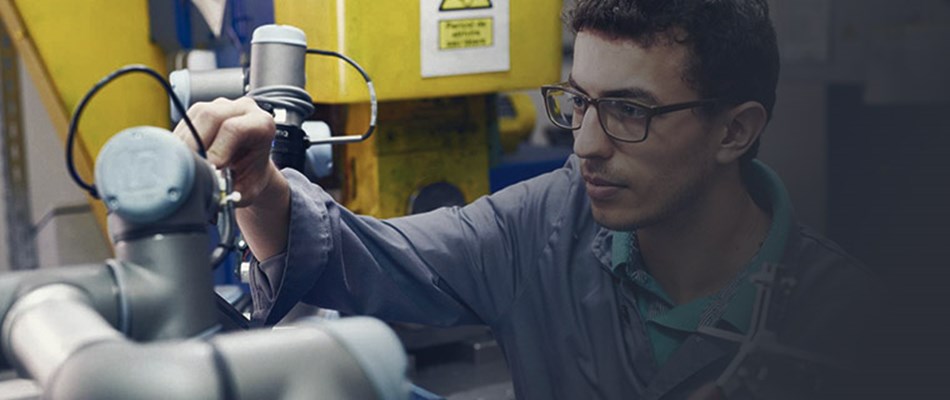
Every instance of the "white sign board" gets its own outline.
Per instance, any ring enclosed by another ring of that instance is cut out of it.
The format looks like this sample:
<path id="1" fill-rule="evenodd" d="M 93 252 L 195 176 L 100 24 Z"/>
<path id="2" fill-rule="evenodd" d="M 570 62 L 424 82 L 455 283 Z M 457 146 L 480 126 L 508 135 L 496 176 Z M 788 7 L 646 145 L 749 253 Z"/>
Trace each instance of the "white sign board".
<path id="1" fill-rule="evenodd" d="M 510 69 L 510 25 L 509 0 L 420 0 L 421 74 L 423 78 L 507 71 Z"/>

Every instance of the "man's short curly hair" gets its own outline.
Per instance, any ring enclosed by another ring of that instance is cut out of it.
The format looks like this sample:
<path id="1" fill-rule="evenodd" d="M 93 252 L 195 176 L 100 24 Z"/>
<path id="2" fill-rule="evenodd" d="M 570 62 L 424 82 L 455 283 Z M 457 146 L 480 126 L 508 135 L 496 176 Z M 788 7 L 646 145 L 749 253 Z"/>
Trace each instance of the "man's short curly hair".
<path id="1" fill-rule="evenodd" d="M 761 103 L 771 118 L 776 98 L 776 89 L 779 72 L 779 57 L 774 28 L 769 17 L 769 9 L 765 0 L 577 0 L 575 7 L 566 14 L 566 20 L 574 32 L 594 31 L 612 38 L 633 40 L 642 45 L 650 46 L 661 40 L 672 40 L 689 46 L 691 57 L 682 78 L 703 98 L 722 98 L 730 105 L 752 100 Z M 758 139 L 741 159 L 741 163 L 745 164 L 757 155 L 759 144 Z"/>

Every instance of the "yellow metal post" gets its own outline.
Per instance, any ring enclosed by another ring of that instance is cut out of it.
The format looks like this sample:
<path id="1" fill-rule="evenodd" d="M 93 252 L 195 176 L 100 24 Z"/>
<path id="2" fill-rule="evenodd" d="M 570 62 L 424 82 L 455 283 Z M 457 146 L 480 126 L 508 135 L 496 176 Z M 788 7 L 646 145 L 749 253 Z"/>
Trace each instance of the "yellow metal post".
<path id="1" fill-rule="evenodd" d="M 145 64 L 165 74 L 165 59 L 160 49 L 151 43 L 149 36 L 147 0 L 85 0 L 81 2 L 66 2 L 59 0 L 0 0 L 0 16 L 9 29 L 13 43 L 21 56 L 60 137 L 65 141 L 70 115 L 84 94 L 99 80 L 110 72 L 126 64 Z M 77 171 L 91 181 L 93 162 L 98 151 L 113 134 L 129 126 L 144 125 L 168 127 L 168 98 L 158 84 L 142 76 L 134 75 L 120 79 L 97 95 L 84 114 L 76 149 Z M 100 201 L 89 200 L 105 235 L 105 210 Z M 62 165 L 58 160 L 51 160 L 50 166 Z"/>

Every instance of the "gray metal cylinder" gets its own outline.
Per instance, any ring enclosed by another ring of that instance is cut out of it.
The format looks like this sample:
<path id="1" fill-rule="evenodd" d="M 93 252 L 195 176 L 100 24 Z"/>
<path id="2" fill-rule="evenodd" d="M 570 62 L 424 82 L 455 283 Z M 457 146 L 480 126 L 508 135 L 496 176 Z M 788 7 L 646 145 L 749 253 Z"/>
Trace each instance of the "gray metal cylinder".
<path id="1" fill-rule="evenodd" d="M 57 284 L 65 284 L 78 288 L 88 299 L 89 304 L 98 311 L 110 325 L 117 326 L 122 320 L 118 299 L 122 297 L 118 289 L 114 275 L 107 265 L 82 265 L 59 268 L 0 274 L 0 320 L 7 318 L 12 308 L 22 297 L 36 289 L 42 288 Z M 5 351 L 0 359 L 0 370 L 11 368 L 15 362 L 15 356 Z M 6 340 L 6 333 L 1 333 L 2 337 Z"/>
<path id="2" fill-rule="evenodd" d="M 270 86 L 286 85 L 305 88 L 305 73 L 306 37 L 303 31 L 295 27 L 283 25 L 266 25 L 255 29 L 251 43 L 251 55 L 249 75 L 249 90 Z"/>
<path id="3" fill-rule="evenodd" d="M 213 277 L 209 263 L 209 237 L 205 234 L 158 234 L 148 238 L 119 242 L 114 245 L 117 259 L 136 265 L 125 269 L 127 277 L 124 295 L 129 299 L 130 317 L 130 338 L 141 341 L 163 340 L 192 337 L 205 333 L 217 326 L 213 285 Z"/>
<path id="4" fill-rule="evenodd" d="M 207 342 L 195 340 L 142 345 L 126 341 L 106 342 L 82 349 L 64 363 L 49 386 L 45 387 L 44 398 L 59 400 L 83 400 L 87 399 L 108 400 L 130 399 L 155 400 L 217 399 L 229 400 L 237 397 L 225 395 L 220 367 L 215 361 L 213 349 Z"/>
<path id="5" fill-rule="evenodd" d="M 58 368 L 77 351 L 94 343 L 122 339 L 121 335 L 89 305 L 87 296 L 74 286 L 63 284 L 52 284 L 32 291 L 16 302 L 4 320 L 3 327 L 3 345 L 5 353 L 13 355 L 19 366 L 41 385 L 45 387 Z"/>
<path id="6" fill-rule="evenodd" d="M 135 340 L 154 340 L 191 337 L 208 331 L 217 325 L 211 268 L 209 264 L 211 244 L 208 233 L 208 222 L 217 210 L 218 188 L 213 167 L 189 150 L 168 131 L 156 128 L 133 128 L 119 133 L 111 139 L 97 159 L 97 180 L 110 211 L 108 222 L 117 260 L 126 264 L 127 282 L 125 289 L 131 311 L 130 334 Z"/>
<path id="7" fill-rule="evenodd" d="M 245 72 L 242 67 L 195 71 L 186 69 L 174 71 L 169 76 L 169 81 L 175 94 L 182 102 L 186 109 L 195 103 L 211 101 L 217 98 L 237 99 L 246 93 L 246 85 Z M 183 117 L 171 103 L 171 120 L 176 123 Z"/>
<path id="8" fill-rule="evenodd" d="M 409 383 L 406 375 L 407 359 L 399 340 L 389 327 L 380 321 L 366 317 L 353 317 L 322 323 L 307 323 L 265 331 L 260 330 L 231 335 L 217 336 L 211 341 L 221 353 L 236 386 L 237 398 L 258 398 L 306 399 L 310 398 L 404 400 L 409 397 Z"/>
<path id="9" fill-rule="evenodd" d="M 408 360 L 399 338 L 386 324 L 379 320 L 367 317 L 350 317 L 337 320 L 329 321 L 315 325 L 334 337 L 340 345 L 357 363 L 362 371 L 376 391 L 378 398 L 386 400 L 397 400 L 409 398 L 410 389 L 406 374 Z"/>

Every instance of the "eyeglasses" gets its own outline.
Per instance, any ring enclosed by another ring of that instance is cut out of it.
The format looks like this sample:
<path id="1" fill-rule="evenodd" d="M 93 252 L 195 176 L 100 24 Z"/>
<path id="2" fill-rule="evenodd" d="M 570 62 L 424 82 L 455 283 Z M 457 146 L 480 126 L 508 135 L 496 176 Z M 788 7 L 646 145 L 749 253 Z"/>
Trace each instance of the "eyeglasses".
<path id="1" fill-rule="evenodd" d="M 599 121 L 605 133 L 613 139 L 621 142 L 634 143 L 645 141 L 648 135 L 650 124 L 653 117 L 664 114 L 708 105 L 719 101 L 719 99 L 707 99 L 661 106 L 648 105 L 628 98 L 592 98 L 576 91 L 565 83 L 543 86 L 541 89 L 547 115 L 554 125 L 564 129 L 575 130 L 579 129 L 589 106 L 593 104 L 597 111 Z"/>

